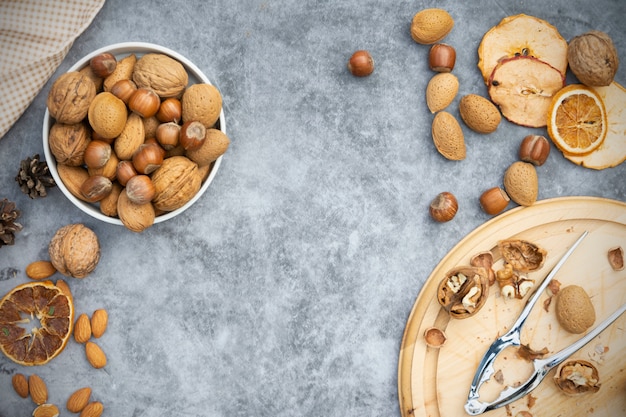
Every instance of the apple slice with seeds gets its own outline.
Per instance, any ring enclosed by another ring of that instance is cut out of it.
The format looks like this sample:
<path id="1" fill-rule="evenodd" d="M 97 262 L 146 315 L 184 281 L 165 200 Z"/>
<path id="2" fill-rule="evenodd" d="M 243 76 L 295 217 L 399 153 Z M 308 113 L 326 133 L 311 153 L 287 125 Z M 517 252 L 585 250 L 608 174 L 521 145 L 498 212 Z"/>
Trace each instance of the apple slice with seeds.
<path id="1" fill-rule="evenodd" d="M 542 127 L 546 126 L 552 98 L 557 91 L 565 86 L 565 78 L 559 70 L 536 58 L 525 56 L 519 56 L 503 60 L 495 67 L 489 80 L 488 89 L 491 100 L 499 107 L 504 117 L 508 120 L 519 125 L 531 127 Z"/>
<path id="2" fill-rule="evenodd" d="M 568 63 L 567 58 L 567 41 L 563 38 L 555 27 L 544 20 L 536 17 L 522 14 L 506 17 L 484 34 L 478 49 L 479 62 L 478 66 L 483 76 L 485 83 L 488 84 L 491 74 L 501 60 L 519 56 L 527 56 L 536 58 L 547 63 L 565 75 Z"/>

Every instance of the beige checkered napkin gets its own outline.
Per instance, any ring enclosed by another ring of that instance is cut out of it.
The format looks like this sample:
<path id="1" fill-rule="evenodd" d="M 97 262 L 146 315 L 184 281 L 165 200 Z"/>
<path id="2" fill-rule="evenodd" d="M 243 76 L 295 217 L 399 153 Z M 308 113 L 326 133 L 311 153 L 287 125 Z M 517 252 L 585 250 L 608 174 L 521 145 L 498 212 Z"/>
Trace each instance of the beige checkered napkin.
<path id="1" fill-rule="evenodd" d="M 0 0 L 0 98 L 0 140 L 23 113 L 65 57 L 74 41 L 88 26 L 104 4 L 106 0 Z"/>

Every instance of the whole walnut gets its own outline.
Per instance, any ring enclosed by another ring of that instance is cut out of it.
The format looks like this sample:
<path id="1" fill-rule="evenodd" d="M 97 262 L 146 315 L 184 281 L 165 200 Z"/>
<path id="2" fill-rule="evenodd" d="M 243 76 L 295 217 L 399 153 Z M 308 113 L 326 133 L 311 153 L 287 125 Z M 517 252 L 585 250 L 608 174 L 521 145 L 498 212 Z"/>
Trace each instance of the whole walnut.
<path id="1" fill-rule="evenodd" d="M 74 124 L 83 120 L 86 116 L 91 102 L 96 94 L 96 87 L 94 83 L 88 76 L 76 71 L 72 71 L 61 75 L 55 81 L 52 86 L 47 98 L 47 106 L 50 114 L 58 123 Z"/>
<path id="2" fill-rule="evenodd" d="M 133 80 L 139 88 L 145 87 L 154 90 L 160 98 L 175 97 L 180 96 L 188 83 L 188 75 L 182 64 L 176 60 L 166 55 L 157 53 L 149 53 L 138 59 L 134 66 L 133 76 Z"/>
<path id="3" fill-rule="evenodd" d="M 87 124 L 83 123 L 70 124 L 54 123 L 51 128 L 48 136 L 50 150 L 56 159 L 57 163 L 72 166 L 81 166 L 84 162 L 84 156 L 85 150 L 91 141 L 91 132 Z"/>
<path id="4" fill-rule="evenodd" d="M 184 156 L 175 156 L 165 159 L 162 165 L 153 173 L 151 178 L 156 190 L 156 194 L 152 201 L 156 209 L 163 211 L 172 211 L 181 207 L 194 197 L 201 187 L 201 178 L 198 172 L 198 165 L 194 162 Z"/>
<path id="5" fill-rule="evenodd" d="M 568 60 L 570 68 L 579 81 L 588 86 L 608 86 L 613 80 L 618 69 L 619 63 L 617 51 L 609 35 L 600 31 L 593 30 L 571 39 L 568 48 Z"/>
<path id="6" fill-rule="evenodd" d="M 79 278 L 83 278 L 90 274 L 96 267 L 100 258 L 100 246 L 96 233 L 82 224 L 78 223 L 64 226 L 57 230 L 49 245 L 48 250 L 51 262 L 58 271 L 64 275 Z"/>

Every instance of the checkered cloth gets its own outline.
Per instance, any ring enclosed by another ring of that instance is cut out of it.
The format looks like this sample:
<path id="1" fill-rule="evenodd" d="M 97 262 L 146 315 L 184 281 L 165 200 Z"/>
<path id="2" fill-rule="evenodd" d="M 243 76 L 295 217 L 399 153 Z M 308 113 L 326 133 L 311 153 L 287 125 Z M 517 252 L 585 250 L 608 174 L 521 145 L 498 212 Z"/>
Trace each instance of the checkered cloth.
<path id="1" fill-rule="evenodd" d="M 0 98 L 0 140 L 24 112 L 66 56 L 74 41 L 88 26 L 104 4 L 106 0 L 0 0 Z"/>

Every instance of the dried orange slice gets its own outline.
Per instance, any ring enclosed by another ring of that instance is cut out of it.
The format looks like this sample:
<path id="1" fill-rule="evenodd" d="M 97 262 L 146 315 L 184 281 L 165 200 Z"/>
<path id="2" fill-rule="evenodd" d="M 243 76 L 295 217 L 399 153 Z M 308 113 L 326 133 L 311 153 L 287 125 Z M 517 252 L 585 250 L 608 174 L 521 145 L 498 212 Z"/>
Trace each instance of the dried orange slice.
<path id="1" fill-rule="evenodd" d="M 601 145 L 606 136 L 608 125 L 605 107 L 602 99 L 594 90 L 581 84 L 572 84 L 558 91 L 554 96 L 548 113 L 549 117 L 547 125 L 549 135 L 554 143 L 564 154 L 575 155 L 585 155 L 590 153 Z"/>
<path id="2" fill-rule="evenodd" d="M 542 19 L 524 14 L 519 14 L 506 17 L 484 34 L 478 49 L 479 61 L 478 66 L 483 76 L 485 83 L 489 82 L 492 72 L 499 62 L 505 59 L 517 56 L 527 56 L 536 58 L 546 63 L 560 71 L 562 75 L 566 75 L 567 63 L 567 42 L 553 25 Z"/>
<path id="3" fill-rule="evenodd" d="M 28 366 L 45 364 L 62 352 L 71 334 L 74 316 L 73 300 L 68 286 L 63 281 L 59 281 L 56 285 L 49 281 L 30 282 L 17 286 L 4 296 L 0 302 L 0 348 L 7 357 L 19 364 Z"/>
<path id="4" fill-rule="evenodd" d="M 564 157 L 574 163 L 581 166 L 592 169 L 600 170 L 617 166 L 626 161 L 626 89 L 615 81 L 608 86 L 602 87 L 592 87 L 595 92 L 599 95 L 603 102 L 606 110 L 608 126 L 606 136 L 602 144 L 589 154 L 583 155 L 571 155 L 564 152 Z"/>

